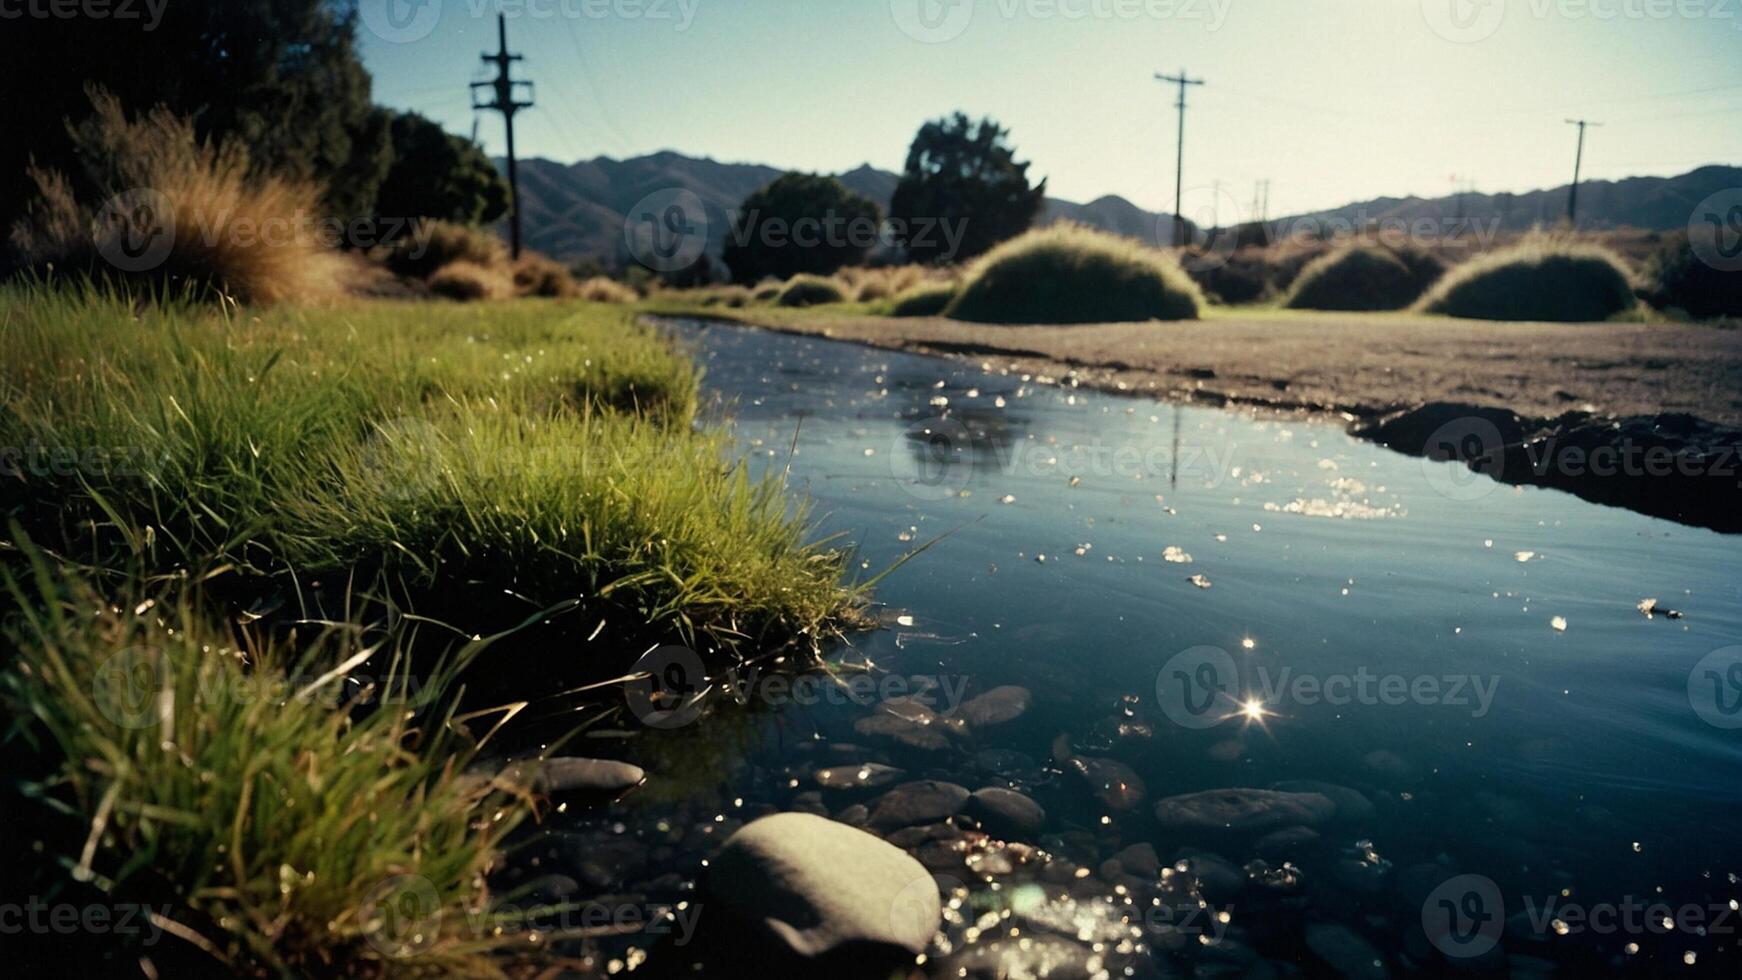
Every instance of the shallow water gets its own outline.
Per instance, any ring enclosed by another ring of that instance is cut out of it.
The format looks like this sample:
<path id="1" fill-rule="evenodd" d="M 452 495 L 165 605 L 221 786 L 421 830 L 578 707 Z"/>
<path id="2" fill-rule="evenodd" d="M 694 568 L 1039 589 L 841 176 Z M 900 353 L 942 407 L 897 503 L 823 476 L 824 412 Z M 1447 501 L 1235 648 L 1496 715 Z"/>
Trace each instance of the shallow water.
<path id="1" fill-rule="evenodd" d="M 1353 440 L 1333 421 L 1281 420 L 1102 394 L 960 363 L 730 326 L 675 325 L 694 347 L 742 449 L 814 501 L 821 528 L 858 544 L 857 566 L 867 575 L 932 542 L 876 587 L 890 628 L 855 639 L 844 661 L 874 663 L 878 692 L 858 700 L 831 686 L 797 698 L 778 688 L 751 708 L 626 743 L 652 775 L 643 792 L 611 811 L 560 824 L 597 871 L 587 885 L 653 898 L 691 895 L 706 851 L 741 821 L 771 808 L 815 807 L 817 766 L 877 762 L 969 787 L 1016 785 L 1047 808 L 1043 847 L 1065 868 L 1072 895 L 1133 918 L 1110 855 L 1136 842 L 1153 843 L 1164 865 L 1184 846 L 1213 851 L 1237 868 L 1261 857 L 1290 871 L 1194 892 L 1228 919 L 1209 928 L 1137 915 L 1137 930 L 1107 937 L 1105 968 L 1134 975 L 1331 973 L 1344 956 L 1375 974 L 1482 969 L 1525 975 L 1738 975 L 1742 856 L 1742 648 L 1742 583 L 1742 541 L 1537 489 L 1517 488 Z M 1179 794 L 1294 780 L 1353 788 L 1372 810 L 1344 801 L 1315 842 L 1257 842 L 1257 836 L 1163 829 L 1152 804 Z M 958 730 L 864 725 L 887 696 L 917 692 L 938 712 L 1002 684 L 1027 688 L 1034 702 L 1017 721 Z M 1071 759 L 1122 763 L 1142 780 L 1098 798 Z M 928 962 L 940 974 L 948 953 L 991 938 L 958 927 Z M 837 814 L 881 791 L 824 790 L 820 807 Z M 985 891 L 989 876 L 960 871 L 965 892 Z M 1030 910 L 1027 934 L 1047 933 L 1044 912 Z M 998 883 L 1051 880 L 1027 867 Z M 1662 929 L 1657 902 L 1683 921 Z M 1088 935 L 1080 907 L 1065 916 Z"/>

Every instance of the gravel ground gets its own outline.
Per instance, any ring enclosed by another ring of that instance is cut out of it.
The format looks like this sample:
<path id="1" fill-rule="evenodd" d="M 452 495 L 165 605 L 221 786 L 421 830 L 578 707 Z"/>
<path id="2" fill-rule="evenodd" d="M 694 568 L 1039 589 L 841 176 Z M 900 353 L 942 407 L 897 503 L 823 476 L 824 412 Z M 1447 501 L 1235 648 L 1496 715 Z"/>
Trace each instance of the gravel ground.
<path id="1" fill-rule="evenodd" d="M 1550 418 L 1575 410 L 1622 417 L 1684 411 L 1724 427 L 1742 427 L 1742 330 L 1669 323 L 1499 323 L 1397 314 L 1319 314 L 1291 311 L 1221 312 L 1194 322 L 1063 326 L 998 326 L 960 323 L 939 318 L 897 319 L 806 310 L 750 309 L 708 312 L 770 328 L 897 349 L 966 357 L 1031 373 L 1061 376 L 1074 370 L 1080 384 L 1109 390 L 1152 391 L 1161 396 L 1372 415 L 1440 400 L 1507 409 L 1527 418 Z"/>

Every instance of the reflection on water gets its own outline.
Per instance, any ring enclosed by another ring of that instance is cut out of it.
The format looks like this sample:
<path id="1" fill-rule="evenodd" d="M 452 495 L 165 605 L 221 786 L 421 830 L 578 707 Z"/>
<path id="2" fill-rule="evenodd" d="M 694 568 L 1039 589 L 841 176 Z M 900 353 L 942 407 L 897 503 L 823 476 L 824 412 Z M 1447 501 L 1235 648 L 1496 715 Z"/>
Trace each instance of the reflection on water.
<path id="1" fill-rule="evenodd" d="M 682 324 L 743 450 L 815 499 L 823 530 L 856 541 L 866 575 L 931 541 L 932 547 L 878 585 L 889 628 L 858 639 L 846 659 L 876 667 L 802 690 L 756 676 L 737 678 L 751 705 L 629 743 L 653 781 L 626 805 L 564 825 L 590 871 L 585 886 L 675 903 L 693 895 L 706 853 L 741 822 L 774 809 L 807 809 L 862 823 L 889 786 L 915 778 L 1018 789 L 1044 808 L 1044 826 L 1013 848 L 946 830 L 888 833 L 941 875 L 954 900 L 929 969 L 953 975 L 1024 957 L 1142 976 L 1502 972 L 1513 976 L 1738 975 L 1742 858 L 1742 649 L 1742 567 L 1738 540 L 1538 490 L 1469 482 L 1483 478 L 1353 441 L 1332 423 L 1262 418 L 1109 396 L 963 364 L 733 327 Z"/>

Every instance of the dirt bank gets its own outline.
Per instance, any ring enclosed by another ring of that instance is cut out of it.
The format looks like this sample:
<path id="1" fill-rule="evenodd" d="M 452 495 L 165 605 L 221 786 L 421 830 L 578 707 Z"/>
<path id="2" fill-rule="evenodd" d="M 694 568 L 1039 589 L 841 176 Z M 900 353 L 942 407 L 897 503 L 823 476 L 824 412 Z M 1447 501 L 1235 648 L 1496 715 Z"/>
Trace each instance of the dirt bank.
<path id="1" fill-rule="evenodd" d="M 1402 315 L 1318 314 L 1297 312 L 1221 313 L 1193 322 L 1072 326 L 992 326 L 929 318 L 900 319 L 800 310 L 752 309 L 708 312 L 775 329 L 911 351 L 968 357 L 1033 373 L 1060 375 L 1074 371 L 1079 384 L 1103 389 L 1374 416 L 1436 400 L 1504 408 L 1526 417 L 1553 418 L 1571 410 L 1626 417 L 1679 411 L 1731 427 L 1742 427 L 1742 331 L 1679 324 L 1504 324 Z"/>

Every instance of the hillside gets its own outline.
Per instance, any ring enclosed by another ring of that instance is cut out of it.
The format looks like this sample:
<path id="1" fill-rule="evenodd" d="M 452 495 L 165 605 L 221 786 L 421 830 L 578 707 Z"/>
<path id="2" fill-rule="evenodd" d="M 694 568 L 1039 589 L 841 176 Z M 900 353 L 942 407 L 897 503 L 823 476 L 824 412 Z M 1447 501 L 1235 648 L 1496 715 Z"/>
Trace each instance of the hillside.
<path id="1" fill-rule="evenodd" d="M 718 255 L 727 233 L 730 213 L 747 195 L 781 175 L 782 169 L 760 164 L 726 163 L 666 151 L 621 161 L 604 156 L 568 165 L 536 157 L 520 163 L 526 241 L 529 247 L 569 261 L 590 256 L 618 265 L 624 256 L 623 233 L 625 215 L 648 194 L 679 188 L 694 192 L 707 210 L 709 251 Z M 1637 177 L 1614 181 L 1585 181 L 1580 190 L 1580 227 L 1667 230 L 1684 227 L 1696 203 L 1719 190 L 1742 185 L 1742 167 L 1707 166 L 1676 177 Z M 1537 224 L 1551 224 L 1565 213 L 1567 186 L 1521 193 L 1473 194 L 1435 198 L 1381 198 L 1274 222 L 1285 229 L 1302 221 L 1352 222 L 1474 219 L 1482 229 L 1497 219 L 1501 231 L 1524 231 Z M 1144 210 L 1120 196 L 1109 195 L 1086 204 L 1048 198 L 1041 222 L 1068 219 L 1124 235 L 1156 241 L 1169 235 L 1165 216 Z M 848 187 L 887 207 L 898 176 L 866 165 L 839 176 Z"/>

